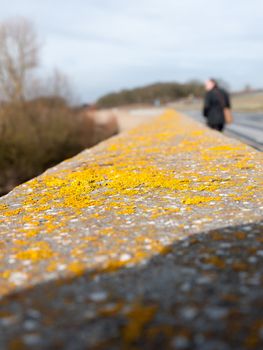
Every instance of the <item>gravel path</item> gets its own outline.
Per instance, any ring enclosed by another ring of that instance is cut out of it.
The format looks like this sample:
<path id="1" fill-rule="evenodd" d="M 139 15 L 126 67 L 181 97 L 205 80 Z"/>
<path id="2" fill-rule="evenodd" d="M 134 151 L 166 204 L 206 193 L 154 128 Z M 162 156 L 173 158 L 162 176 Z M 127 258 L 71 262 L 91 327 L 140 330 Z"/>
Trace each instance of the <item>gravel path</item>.
<path id="1" fill-rule="evenodd" d="M 124 107 L 120 108 L 115 108 L 110 110 L 106 110 L 98 111 L 97 114 L 99 117 L 105 115 L 103 116 L 108 116 L 110 113 L 116 117 L 117 119 L 120 132 L 126 131 L 136 127 L 143 123 L 147 122 L 151 122 L 152 119 L 164 113 L 165 109 L 163 108 L 144 107 L 138 108 L 140 107 L 134 108 L 127 108 Z"/>
<path id="2" fill-rule="evenodd" d="M 263 305 L 262 276 L 263 264 L 262 213 L 262 155 L 244 144 L 207 129 L 200 124 L 167 109 L 163 115 L 144 125 L 113 138 L 64 162 L 16 189 L 0 200 L 0 349 L 175 349 L 226 350 L 261 349 L 263 345 Z"/>

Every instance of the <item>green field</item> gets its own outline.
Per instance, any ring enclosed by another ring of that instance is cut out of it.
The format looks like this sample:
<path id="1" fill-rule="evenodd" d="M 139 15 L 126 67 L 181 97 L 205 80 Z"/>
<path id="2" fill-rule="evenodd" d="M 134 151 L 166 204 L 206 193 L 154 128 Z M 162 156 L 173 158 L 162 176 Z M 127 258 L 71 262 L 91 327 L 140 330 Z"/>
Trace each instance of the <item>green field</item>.
<path id="1" fill-rule="evenodd" d="M 258 92 L 256 93 L 251 93 L 236 95 L 232 97 L 232 101 L 233 109 L 237 111 L 242 111 L 247 112 L 251 111 L 256 112 L 263 112 L 263 92 Z"/>
<path id="2" fill-rule="evenodd" d="M 231 97 L 231 101 L 233 110 L 237 112 L 263 112 L 263 92 L 253 92 L 255 93 L 233 94 Z M 202 110 L 203 103 L 202 99 L 182 99 L 182 100 L 168 104 L 172 107 L 178 110 Z"/>

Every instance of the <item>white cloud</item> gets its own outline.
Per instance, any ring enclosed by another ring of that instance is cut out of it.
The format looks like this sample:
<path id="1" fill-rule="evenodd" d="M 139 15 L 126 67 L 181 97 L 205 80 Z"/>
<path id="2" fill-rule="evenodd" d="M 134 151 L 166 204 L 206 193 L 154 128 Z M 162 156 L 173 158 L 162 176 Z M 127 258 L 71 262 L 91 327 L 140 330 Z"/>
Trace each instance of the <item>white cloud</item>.
<path id="1" fill-rule="evenodd" d="M 0 20 L 11 16 L 22 15 L 34 20 L 41 37 L 45 43 L 43 50 L 43 66 L 47 68 L 54 66 L 60 67 L 74 79 L 75 85 L 83 99 L 92 99 L 107 91 L 142 84 L 159 80 L 184 80 L 196 77 L 202 79 L 209 75 L 220 76 L 229 81 L 232 87 L 237 88 L 249 81 L 256 86 L 263 86 L 263 81 L 258 72 L 261 68 L 263 56 L 263 30 L 262 26 L 263 6 L 262 0 L 231 0 L 157 0 L 71 0 L 67 1 L 57 0 L 12 0 L 12 7 L 4 0 L 0 0 L 1 13 Z"/>

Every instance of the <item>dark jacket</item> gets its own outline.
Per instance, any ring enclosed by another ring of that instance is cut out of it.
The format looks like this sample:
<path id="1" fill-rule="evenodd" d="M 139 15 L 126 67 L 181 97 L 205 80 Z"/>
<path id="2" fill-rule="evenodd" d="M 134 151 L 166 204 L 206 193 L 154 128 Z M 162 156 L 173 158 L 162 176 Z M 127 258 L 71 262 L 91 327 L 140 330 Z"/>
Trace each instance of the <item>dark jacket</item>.
<path id="1" fill-rule="evenodd" d="M 230 108 L 230 99 L 228 93 L 224 90 L 220 88 L 216 87 L 214 87 L 214 88 L 206 93 L 205 97 L 205 101 L 204 105 L 203 114 L 207 119 L 207 123 L 212 126 L 219 125 L 223 125 L 225 124 L 224 115 L 224 108 Z"/>

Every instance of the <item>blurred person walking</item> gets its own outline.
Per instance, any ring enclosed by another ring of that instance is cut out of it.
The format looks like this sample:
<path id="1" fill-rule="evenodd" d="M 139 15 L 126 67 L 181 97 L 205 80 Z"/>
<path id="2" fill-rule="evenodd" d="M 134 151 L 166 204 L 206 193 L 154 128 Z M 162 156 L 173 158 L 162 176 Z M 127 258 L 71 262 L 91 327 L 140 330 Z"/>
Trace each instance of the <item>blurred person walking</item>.
<path id="1" fill-rule="evenodd" d="M 232 119 L 230 99 L 229 94 L 223 89 L 219 87 L 217 81 L 211 78 L 206 81 L 205 84 L 206 93 L 205 98 L 203 112 L 204 117 L 207 119 L 207 125 L 211 128 L 222 132 L 226 123 L 228 124 L 232 123 Z"/>

